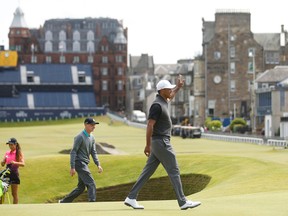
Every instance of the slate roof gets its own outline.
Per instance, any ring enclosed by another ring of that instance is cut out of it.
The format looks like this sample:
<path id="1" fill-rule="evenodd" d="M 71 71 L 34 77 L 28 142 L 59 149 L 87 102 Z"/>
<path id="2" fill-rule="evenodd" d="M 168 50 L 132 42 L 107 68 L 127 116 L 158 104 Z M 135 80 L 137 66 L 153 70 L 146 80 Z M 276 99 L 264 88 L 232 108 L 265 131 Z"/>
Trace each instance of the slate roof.
<path id="1" fill-rule="evenodd" d="M 274 51 L 279 51 L 280 47 L 280 33 L 258 33 L 254 34 L 254 39 L 263 47 L 265 51 L 267 50 L 271 51 L 276 50 Z"/>
<path id="2" fill-rule="evenodd" d="M 256 80 L 256 82 L 261 83 L 277 83 L 282 81 L 288 78 L 288 66 L 276 66 L 275 68 L 267 70 L 260 75 L 259 76 Z"/>

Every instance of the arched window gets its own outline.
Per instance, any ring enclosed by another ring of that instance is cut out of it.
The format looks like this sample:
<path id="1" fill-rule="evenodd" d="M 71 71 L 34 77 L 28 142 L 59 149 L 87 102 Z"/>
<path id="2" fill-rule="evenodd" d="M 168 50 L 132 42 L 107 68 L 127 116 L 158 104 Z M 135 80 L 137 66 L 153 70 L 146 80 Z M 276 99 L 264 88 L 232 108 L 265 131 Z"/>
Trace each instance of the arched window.
<path id="1" fill-rule="evenodd" d="M 48 31 L 46 31 L 45 35 L 45 39 L 46 41 L 50 41 L 53 40 L 52 33 L 49 29 Z"/>
<path id="2" fill-rule="evenodd" d="M 65 41 L 66 39 L 66 34 L 62 29 L 59 33 L 59 40 L 61 41 Z"/>
<path id="3" fill-rule="evenodd" d="M 94 47 L 94 43 L 92 41 L 88 41 L 87 46 L 87 52 L 92 53 L 96 52 L 95 51 Z"/>
<path id="4" fill-rule="evenodd" d="M 91 30 L 87 32 L 87 40 L 90 41 L 94 41 L 94 34 Z"/>
<path id="5" fill-rule="evenodd" d="M 73 52 L 80 52 L 80 45 L 79 41 L 74 41 L 73 44 Z"/>
<path id="6" fill-rule="evenodd" d="M 52 52 L 52 42 L 48 41 L 46 41 L 45 44 L 45 52 Z"/>
<path id="7" fill-rule="evenodd" d="M 73 36 L 73 40 L 76 41 L 74 40 L 79 41 L 80 39 L 80 35 L 79 31 L 74 31 Z"/>
<path id="8" fill-rule="evenodd" d="M 60 41 L 59 44 L 59 51 L 61 52 L 65 52 L 66 50 L 66 43 L 64 41 Z"/>

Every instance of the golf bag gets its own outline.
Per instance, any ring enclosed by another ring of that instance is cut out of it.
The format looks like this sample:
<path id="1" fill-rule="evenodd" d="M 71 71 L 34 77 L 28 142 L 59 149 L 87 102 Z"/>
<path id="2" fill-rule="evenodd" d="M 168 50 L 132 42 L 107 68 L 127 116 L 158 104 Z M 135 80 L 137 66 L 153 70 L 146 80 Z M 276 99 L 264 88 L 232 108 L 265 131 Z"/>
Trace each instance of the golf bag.
<path id="1" fill-rule="evenodd" d="M 10 178 L 10 170 L 11 169 L 7 168 L 1 171 L 0 172 L 0 205 L 3 202 L 5 193 L 8 191 Z"/>

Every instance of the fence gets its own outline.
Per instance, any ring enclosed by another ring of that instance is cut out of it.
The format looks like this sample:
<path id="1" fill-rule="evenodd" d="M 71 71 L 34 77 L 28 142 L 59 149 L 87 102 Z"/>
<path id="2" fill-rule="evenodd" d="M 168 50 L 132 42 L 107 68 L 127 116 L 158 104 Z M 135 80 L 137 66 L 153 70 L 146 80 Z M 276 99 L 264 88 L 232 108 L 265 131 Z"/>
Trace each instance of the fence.
<path id="1" fill-rule="evenodd" d="M 206 133 L 202 133 L 202 137 L 204 138 L 217 140 L 221 140 L 231 142 L 237 142 L 252 143 L 261 145 L 264 144 L 264 140 L 261 138 L 257 138 L 241 136 L 234 136 L 226 135 L 220 134 L 222 135 Z"/>
<path id="2" fill-rule="evenodd" d="M 288 148 L 288 140 L 276 139 L 271 139 L 255 137 L 237 136 L 232 136 L 228 135 L 218 134 L 202 133 L 202 137 L 204 138 L 216 140 L 221 140 L 231 142 L 235 142 L 252 143 L 260 145 L 266 145 L 274 147 Z"/>
<path id="3" fill-rule="evenodd" d="M 221 140 L 231 142 L 236 142 L 251 143 L 259 145 L 269 145 L 267 146 L 277 147 L 288 148 L 288 138 L 287 140 L 273 139 L 262 138 L 256 137 L 242 136 L 228 135 L 224 134 L 220 134 L 202 133 L 201 136 L 203 138 L 217 140 Z M 146 124 L 142 124 L 129 121 L 128 120 L 124 118 L 111 113 L 107 112 L 107 114 L 111 119 L 125 123 L 130 126 L 142 128 L 146 128 Z"/>

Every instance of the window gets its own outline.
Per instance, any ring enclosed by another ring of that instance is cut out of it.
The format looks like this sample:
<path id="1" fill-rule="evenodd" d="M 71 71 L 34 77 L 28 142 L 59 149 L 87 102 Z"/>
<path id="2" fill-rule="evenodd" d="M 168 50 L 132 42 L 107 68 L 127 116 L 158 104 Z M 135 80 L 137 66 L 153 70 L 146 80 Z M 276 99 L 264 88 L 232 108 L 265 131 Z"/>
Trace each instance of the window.
<path id="1" fill-rule="evenodd" d="M 46 41 L 45 44 L 45 52 L 52 52 L 52 42 L 48 41 Z"/>
<path id="2" fill-rule="evenodd" d="M 79 31 L 74 31 L 73 36 L 73 40 L 79 41 L 80 39 L 80 35 Z"/>
<path id="3" fill-rule="evenodd" d="M 78 82 L 81 83 L 85 83 L 86 82 L 86 78 L 85 73 L 84 71 L 79 71 L 78 74 Z"/>
<path id="4" fill-rule="evenodd" d="M 34 72 L 32 71 L 27 71 L 27 82 L 30 83 L 34 83 Z"/>
<path id="5" fill-rule="evenodd" d="M 66 50 L 66 43 L 62 41 L 59 43 L 59 51 L 61 52 L 65 52 Z"/>
<path id="6" fill-rule="evenodd" d="M 248 73 L 253 73 L 254 69 L 253 71 L 254 66 L 253 65 L 253 61 L 249 61 L 248 64 Z"/>
<path id="7" fill-rule="evenodd" d="M 90 41 L 94 41 L 94 34 L 91 30 L 87 32 L 87 40 Z"/>
<path id="8" fill-rule="evenodd" d="M 221 57 L 221 53 L 219 51 L 215 51 L 214 54 L 214 58 L 215 60 L 219 60 Z"/>
<path id="9" fill-rule="evenodd" d="M 124 44 L 120 44 L 118 45 L 117 45 L 116 49 L 119 51 L 125 50 L 125 45 Z"/>
<path id="10" fill-rule="evenodd" d="M 31 44 L 31 52 L 38 52 L 38 46 L 33 44 Z"/>
<path id="11" fill-rule="evenodd" d="M 255 48 L 251 47 L 249 48 L 248 49 L 248 57 L 252 58 L 255 54 Z"/>
<path id="12" fill-rule="evenodd" d="M 231 58 L 235 58 L 236 54 L 236 51 L 234 46 L 231 46 L 230 49 L 230 56 Z"/>
<path id="13" fill-rule="evenodd" d="M 94 27 L 93 23 L 88 22 L 90 23 L 88 23 L 88 28 L 91 29 Z"/>
<path id="14" fill-rule="evenodd" d="M 102 56 L 102 63 L 108 63 L 108 57 L 106 56 Z"/>
<path id="15" fill-rule="evenodd" d="M 51 56 L 46 56 L 45 61 L 46 59 L 46 63 L 51 63 L 52 61 Z"/>
<path id="16" fill-rule="evenodd" d="M 124 60 L 123 59 L 121 55 L 117 56 L 119 55 L 115 56 L 115 58 L 116 62 L 120 63 Z"/>
<path id="17" fill-rule="evenodd" d="M 234 74 L 235 72 L 235 62 L 231 62 L 230 65 L 230 72 Z"/>
<path id="18" fill-rule="evenodd" d="M 61 41 L 65 41 L 66 39 L 66 34 L 62 29 L 59 33 L 59 40 Z"/>
<path id="19" fill-rule="evenodd" d="M 79 60 L 79 56 L 74 56 L 73 58 L 73 62 L 74 64 L 79 63 L 80 59 Z"/>
<path id="20" fill-rule="evenodd" d="M 102 25 L 102 27 L 103 29 L 108 28 L 108 23 L 107 22 L 103 22 Z"/>
<path id="21" fill-rule="evenodd" d="M 73 44 L 73 52 L 80 52 L 80 43 L 78 41 L 74 41 Z"/>
<path id="22" fill-rule="evenodd" d="M 89 54 L 87 62 L 89 63 L 93 63 L 94 61 L 93 57 L 94 56 L 90 55 Z"/>
<path id="23" fill-rule="evenodd" d="M 235 80 L 231 80 L 230 85 L 230 90 L 231 92 L 235 92 L 236 88 L 236 84 Z"/>
<path id="24" fill-rule="evenodd" d="M 60 58 L 60 63 L 65 63 L 66 59 L 65 61 L 65 56 L 61 55 Z"/>
<path id="25" fill-rule="evenodd" d="M 266 52 L 265 54 L 265 58 L 266 64 L 279 64 L 280 58 L 280 56 L 278 52 Z"/>
<path id="26" fill-rule="evenodd" d="M 106 52 L 110 50 L 109 49 L 107 45 L 101 45 L 101 50 L 102 52 Z"/>
<path id="27" fill-rule="evenodd" d="M 123 89 L 123 81 L 122 80 L 118 80 L 117 83 L 117 89 L 118 91 L 122 91 Z"/>
<path id="28" fill-rule="evenodd" d="M 210 116 L 214 116 L 214 113 L 216 101 L 214 100 L 208 100 L 208 115 Z"/>
<path id="29" fill-rule="evenodd" d="M 101 75 L 103 76 L 107 76 L 108 74 L 108 68 L 104 67 L 101 67 L 100 72 L 101 70 Z"/>
<path id="30" fill-rule="evenodd" d="M 31 63 L 37 63 L 37 56 L 33 55 L 31 57 Z"/>
<path id="31" fill-rule="evenodd" d="M 90 41 L 87 43 L 87 52 L 90 53 L 94 53 L 95 51 L 94 46 L 94 42 Z"/>
<path id="32" fill-rule="evenodd" d="M 107 91 L 108 89 L 108 81 L 107 80 L 103 80 L 102 83 L 102 89 L 103 91 Z"/>
<path id="33" fill-rule="evenodd" d="M 122 74 L 123 76 L 123 68 L 122 67 L 118 67 L 117 70 L 117 75 L 121 76 Z"/>
<path id="34" fill-rule="evenodd" d="M 101 99 L 102 105 L 105 106 L 109 105 L 109 96 L 102 96 Z"/>
<path id="35" fill-rule="evenodd" d="M 52 32 L 50 30 L 46 32 L 45 35 L 45 39 L 46 41 L 50 41 L 53 40 Z"/>

